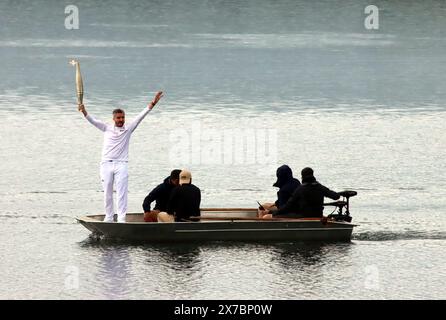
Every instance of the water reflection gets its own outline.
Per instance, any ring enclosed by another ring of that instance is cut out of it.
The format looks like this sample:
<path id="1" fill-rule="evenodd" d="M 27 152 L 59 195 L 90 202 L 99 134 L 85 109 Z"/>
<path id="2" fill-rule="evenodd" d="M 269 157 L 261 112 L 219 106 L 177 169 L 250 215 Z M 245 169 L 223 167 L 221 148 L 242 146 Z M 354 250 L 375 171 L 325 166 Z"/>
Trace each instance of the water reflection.
<path id="1" fill-rule="evenodd" d="M 97 267 L 94 282 L 100 284 L 99 288 L 103 298 L 107 300 L 121 299 L 126 297 L 130 291 L 129 282 L 132 264 L 132 260 L 129 253 L 129 247 L 125 245 L 106 241 L 102 242 L 89 237 L 89 238 L 81 242 L 79 246 L 89 249 L 89 251 L 94 252 L 98 258 L 96 264 Z"/>
<path id="2" fill-rule="evenodd" d="M 330 265 L 333 258 L 339 259 L 349 254 L 350 247 L 354 244 L 350 243 L 341 244 L 325 243 L 285 243 L 275 245 L 271 251 L 273 255 L 272 260 L 280 268 L 285 272 L 288 272 L 292 270 L 313 269 L 313 271 L 320 271 L 319 269 Z"/>
<path id="3" fill-rule="evenodd" d="M 163 244 L 154 244 L 156 245 L 144 246 L 144 250 L 146 254 L 146 259 L 152 262 L 154 258 L 158 261 L 158 265 L 163 266 L 173 271 L 182 273 L 188 277 L 198 270 L 197 269 L 201 263 L 200 254 L 200 248 L 199 244 L 169 244 L 171 245 Z"/>
<path id="4" fill-rule="evenodd" d="M 302 244 L 284 244 L 275 247 L 273 251 L 276 255 L 272 258 L 280 264 L 287 268 L 292 267 L 296 265 L 313 265 L 318 263 L 323 257 L 324 251 L 324 244 L 312 244 L 308 245 Z"/>
<path id="5" fill-rule="evenodd" d="M 104 247 L 100 258 L 99 265 L 100 266 L 97 277 L 102 286 L 103 294 L 105 299 L 123 299 L 129 291 L 128 283 L 129 271 L 131 264 L 131 260 L 128 252 L 128 248 L 124 247 Z"/>

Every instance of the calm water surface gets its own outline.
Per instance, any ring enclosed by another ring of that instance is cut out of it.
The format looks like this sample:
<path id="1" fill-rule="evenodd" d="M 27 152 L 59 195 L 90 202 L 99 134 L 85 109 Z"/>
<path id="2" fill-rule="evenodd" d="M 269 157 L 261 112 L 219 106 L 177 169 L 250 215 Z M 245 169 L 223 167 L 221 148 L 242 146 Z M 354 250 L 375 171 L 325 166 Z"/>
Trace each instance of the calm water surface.
<path id="1" fill-rule="evenodd" d="M 333 299 L 446 299 L 446 267 L 446 152 L 445 29 L 446 5 L 441 1 L 375 1 L 380 10 L 380 30 L 364 30 L 364 1 L 320 2 L 316 4 L 299 1 L 194 1 L 135 2 L 131 5 L 114 1 L 102 5 L 91 1 L 76 1 L 80 14 L 80 30 L 64 29 L 64 5 L 56 1 L 5 1 L 0 3 L 0 58 L 2 62 L 0 82 L 1 149 L 0 156 L 0 274 L 0 299 Z M 139 212 L 145 195 L 176 167 L 188 167 L 202 191 L 202 207 L 234 206 L 253 207 L 256 201 L 274 201 L 276 189 L 272 188 L 276 167 L 287 162 L 297 174 L 303 166 L 312 166 L 319 181 L 335 190 L 350 188 L 359 192 L 352 200 L 353 222 L 358 223 L 351 243 L 333 244 L 283 243 L 266 244 L 214 243 L 186 245 L 143 245 L 91 240 L 88 231 L 74 221 L 77 215 L 102 212 L 102 192 L 98 173 L 102 135 L 76 112 L 74 89 L 74 70 L 67 62 L 72 56 L 81 60 L 87 110 L 98 118 L 109 121 L 112 108 L 124 107 L 130 121 L 159 88 L 166 92 L 162 101 L 132 136 L 130 156 L 129 212 Z M 237 141 L 252 134 L 273 149 L 271 155 L 259 151 L 258 144 L 254 158 L 243 148 L 241 160 L 223 160 Z"/>

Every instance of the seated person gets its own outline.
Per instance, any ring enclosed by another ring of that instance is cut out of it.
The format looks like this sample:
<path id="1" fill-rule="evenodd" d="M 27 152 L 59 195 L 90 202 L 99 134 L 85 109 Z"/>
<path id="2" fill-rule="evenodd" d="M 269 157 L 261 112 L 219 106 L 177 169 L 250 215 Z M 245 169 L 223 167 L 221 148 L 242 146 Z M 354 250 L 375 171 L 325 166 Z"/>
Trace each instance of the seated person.
<path id="1" fill-rule="evenodd" d="M 265 203 L 261 205 L 265 210 L 276 210 L 283 207 L 287 202 L 292 195 L 295 190 L 300 184 L 299 180 L 293 177 L 291 168 L 287 165 L 283 165 L 276 170 L 277 181 L 273 185 L 274 187 L 278 187 L 279 189 L 277 193 L 277 200 L 273 203 Z M 262 211 L 259 207 L 259 214 L 258 212 L 259 217 L 263 217 L 262 216 L 263 209 Z"/>
<path id="2" fill-rule="evenodd" d="M 172 190 L 179 185 L 179 175 L 182 170 L 176 169 L 171 172 L 170 176 L 165 179 L 163 183 L 160 184 L 151 191 L 145 198 L 143 203 L 144 217 L 144 222 L 157 222 L 157 216 L 159 212 L 167 210 L 167 206 L 171 195 Z M 153 210 L 150 209 L 152 201 L 157 201 Z"/>
<path id="3" fill-rule="evenodd" d="M 179 181 L 179 185 L 173 190 L 168 203 L 168 207 L 166 212 L 160 212 L 158 215 L 158 222 L 178 222 L 186 220 L 193 216 L 200 216 L 200 212 L 201 192 L 199 188 L 192 184 L 191 172 L 184 170 L 180 172 Z"/>
<path id="4" fill-rule="evenodd" d="M 295 191 L 292 196 L 285 205 L 277 210 L 265 210 L 262 214 L 264 219 L 269 219 L 273 217 L 290 218 L 322 217 L 324 196 L 336 200 L 340 198 L 340 195 L 317 182 L 312 169 L 307 167 L 302 170 L 302 183 Z"/>

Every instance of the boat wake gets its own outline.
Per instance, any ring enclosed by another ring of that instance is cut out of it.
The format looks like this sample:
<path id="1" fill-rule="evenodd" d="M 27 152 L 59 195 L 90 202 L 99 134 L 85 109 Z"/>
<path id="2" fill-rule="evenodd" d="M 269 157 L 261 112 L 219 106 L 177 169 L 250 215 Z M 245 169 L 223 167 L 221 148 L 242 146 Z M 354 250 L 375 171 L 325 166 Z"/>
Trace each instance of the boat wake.
<path id="1" fill-rule="evenodd" d="M 367 231 L 369 232 L 352 233 L 352 240 L 369 241 L 383 241 L 406 240 L 446 240 L 446 232 L 426 231 L 405 231 L 401 232 L 381 231 Z"/>

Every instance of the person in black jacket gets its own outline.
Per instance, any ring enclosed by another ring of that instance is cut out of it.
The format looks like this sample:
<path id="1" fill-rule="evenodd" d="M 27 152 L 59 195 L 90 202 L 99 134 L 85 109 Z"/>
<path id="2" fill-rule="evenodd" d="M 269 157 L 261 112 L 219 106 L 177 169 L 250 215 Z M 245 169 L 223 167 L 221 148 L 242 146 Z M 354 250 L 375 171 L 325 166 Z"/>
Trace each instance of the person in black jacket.
<path id="1" fill-rule="evenodd" d="M 324 196 L 336 200 L 340 198 L 340 195 L 317 182 L 312 169 L 308 167 L 302 170 L 302 184 L 294 192 L 292 196 L 285 205 L 277 210 L 265 210 L 263 218 L 281 217 L 292 218 L 322 217 Z"/>
<path id="2" fill-rule="evenodd" d="M 277 180 L 273 185 L 274 187 L 278 187 L 279 189 L 277 193 L 277 200 L 273 203 L 266 203 L 262 204 L 263 210 L 276 210 L 282 208 L 287 202 L 292 195 L 295 190 L 300 184 L 299 180 L 293 177 L 291 168 L 287 165 L 283 165 L 278 168 L 276 172 Z M 259 217 L 262 217 L 263 212 L 259 207 Z"/>
<path id="3" fill-rule="evenodd" d="M 168 202 L 170 198 L 172 190 L 179 185 L 179 175 L 182 170 L 176 169 L 171 172 L 169 177 L 165 178 L 165 180 L 151 191 L 145 198 L 142 204 L 144 212 L 144 221 L 149 222 L 156 222 L 158 213 L 162 211 L 166 211 L 168 206 Z M 155 207 L 151 211 L 151 202 L 156 201 Z"/>
<path id="4" fill-rule="evenodd" d="M 168 207 L 166 212 L 160 212 L 158 215 L 158 222 L 180 222 L 188 219 L 192 216 L 200 216 L 201 192 L 199 188 L 192 184 L 192 180 L 191 173 L 184 169 L 180 174 L 179 186 L 178 186 L 173 190 L 168 203 Z"/>

